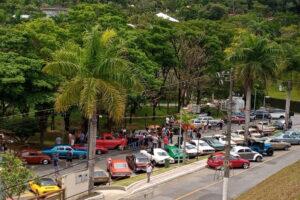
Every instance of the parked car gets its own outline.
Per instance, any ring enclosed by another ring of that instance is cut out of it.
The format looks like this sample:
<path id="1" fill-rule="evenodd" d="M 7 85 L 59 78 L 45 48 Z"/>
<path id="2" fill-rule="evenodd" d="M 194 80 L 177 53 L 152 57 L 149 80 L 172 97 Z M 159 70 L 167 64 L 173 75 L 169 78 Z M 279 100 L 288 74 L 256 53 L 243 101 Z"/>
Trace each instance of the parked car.
<path id="1" fill-rule="evenodd" d="M 197 156 L 198 155 L 198 151 L 196 146 L 189 143 L 186 143 L 185 150 L 186 153 L 189 158 L 193 158 Z M 181 146 L 182 150 L 184 147 L 183 143 Z"/>
<path id="2" fill-rule="evenodd" d="M 126 148 L 127 143 L 127 139 L 123 138 L 115 138 L 112 133 L 102 133 L 101 137 L 96 140 L 96 145 L 99 146 L 104 147 L 108 149 L 115 149 L 119 148 L 120 149 L 124 149 L 125 146 Z"/>
<path id="3" fill-rule="evenodd" d="M 183 153 L 182 149 L 180 149 L 177 147 L 173 145 L 165 145 L 165 147 L 164 147 L 167 152 L 175 161 L 182 160 L 183 160 L 184 156 L 185 157 L 187 156 Z"/>
<path id="4" fill-rule="evenodd" d="M 166 151 L 160 148 L 154 148 L 152 153 L 151 151 L 150 153 L 145 150 L 141 150 L 140 153 L 141 153 L 148 157 L 148 160 L 149 158 L 151 162 L 155 165 L 163 165 L 165 164 L 165 160 L 168 159 L 170 163 L 175 163 L 175 160 L 171 157 L 170 157 Z"/>
<path id="5" fill-rule="evenodd" d="M 300 144 L 300 137 L 293 136 L 293 135 L 286 134 L 282 134 L 274 138 L 277 139 L 275 140 L 286 142 L 291 144 L 292 145 L 296 145 Z"/>
<path id="6" fill-rule="evenodd" d="M 252 150 L 257 152 L 263 155 L 272 156 L 274 152 L 274 149 L 272 148 L 272 144 L 268 143 L 266 143 L 263 141 L 253 138 L 251 138 L 248 145 Z"/>
<path id="7" fill-rule="evenodd" d="M 270 109 L 269 112 L 272 119 L 284 119 L 285 117 L 285 110 L 281 109 Z"/>
<path id="8" fill-rule="evenodd" d="M 238 134 L 237 132 L 233 132 L 232 134 L 231 132 L 231 140 L 237 144 L 235 145 L 240 145 L 244 144 L 244 135 L 242 134 Z M 244 134 L 244 130 L 240 130 L 243 131 Z"/>
<path id="9" fill-rule="evenodd" d="M 193 118 L 192 123 L 196 128 L 202 127 L 204 124 L 203 120 L 201 123 L 200 119 L 194 119 Z"/>
<path id="10" fill-rule="evenodd" d="M 133 172 L 142 171 L 146 171 L 146 167 L 149 162 L 150 162 L 149 158 L 145 155 L 141 153 L 136 153 L 134 154 L 133 154 L 126 156 L 126 160 L 131 170 L 135 171 Z"/>
<path id="11" fill-rule="evenodd" d="M 25 149 L 21 151 L 17 154 L 17 156 L 22 159 L 21 160 L 27 164 L 41 164 L 46 165 L 50 163 L 51 163 L 51 157 L 38 151 L 31 149 Z"/>
<path id="12" fill-rule="evenodd" d="M 94 173 L 94 185 L 102 184 L 106 184 L 109 183 L 110 180 L 108 179 L 110 179 L 108 173 L 104 170 L 100 168 L 96 167 L 95 166 Z"/>
<path id="13" fill-rule="evenodd" d="M 227 142 L 226 140 L 226 136 L 225 135 L 221 135 L 218 134 L 214 135 L 211 137 L 217 140 L 222 144 L 225 146 Z M 236 146 L 236 142 L 234 142 L 231 138 L 230 144 L 231 142 L 231 146 Z"/>
<path id="14" fill-rule="evenodd" d="M 189 143 L 195 146 L 196 146 L 197 150 L 198 148 L 198 153 L 202 155 L 206 155 L 208 154 L 215 153 L 215 149 L 213 148 L 204 141 L 202 140 L 191 140 Z"/>
<path id="15" fill-rule="evenodd" d="M 245 117 L 235 115 L 231 117 L 231 122 L 237 124 L 244 124 L 245 122 Z"/>
<path id="16" fill-rule="evenodd" d="M 265 110 L 257 110 L 253 112 L 254 117 L 255 121 L 257 119 L 271 119 L 271 116 L 269 112 Z"/>
<path id="17" fill-rule="evenodd" d="M 257 125 L 250 125 L 249 128 L 249 133 L 250 137 L 258 138 L 262 137 L 262 132 L 261 134 Z"/>
<path id="18" fill-rule="evenodd" d="M 249 127 L 249 132 L 248 136 L 251 137 L 261 137 L 261 133 L 259 133 L 257 127 L 252 125 L 252 126 Z M 242 143 L 244 142 L 244 138 L 245 130 L 236 130 L 234 133 L 234 134 L 238 135 L 243 138 L 242 141 L 243 139 Z M 232 133 L 232 138 L 233 136 L 233 135 Z M 241 143 L 242 142 L 238 143 L 241 144 Z"/>
<path id="19" fill-rule="evenodd" d="M 285 134 L 298 138 L 300 137 L 300 132 L 297 130 L 288 130 L 290 131 L 286 131 Z"/>
<path id="20" fill-rule="evenodd" d="M 209 126 L 207 127 L 217 126 L 221 126 L 221 123 L 223 126 L 224 122 L 224 121 L 220 119 L 214 119 L 213 117 L 209 116 L 201 116 L 203 117 L 199 117 L 200 123 L 206 126 L 207 125 Z"/>
<path id="21" fill-rule="evenodd" d="M 272 127 L 273 126 L 278 130 L 284 130 L 285 128 L 285 119 L 279 119 L 277 120 L 276 120 L 272 123 Z M 289 119 L 288 129 L 292 128 L 292 124 L 293 124 L 291 119 Z"/>
<path id="22" fill-rule="evenodd" d="M 266 138 L 265 142 L 267 143 L 271 143 L 273 149 L 276 150 L 290 150 L 288 149 L 292 146 L 290 145 L 292 144 L 278 140 L 275 138 Z"/>
<path id="23" fill-rule="evenodd" d="M 49 178 L 41 178 L 35 181 L 30 181 L 29 183 L 29 187 L 31 191 L 39 195 L 41 195 L 52 192 L 59 191 L 60 189 L 60 188 L 57 183 L 53 179 Z"/>
<path id="24" fill-rule="evenodd" d="M 254 151 L 248 147 L 240 146 L 236 146 L 232 148 L 230 152 L 233 155 L 239 155 L 241 158 L 251 161 L 261 162 L 263 158 L 263 156 L 259 153 L 255 151 Z"/>
<path id="25" fill-rule="evenodd" d="M 204 141 L 207 143 L 217 151 L 223 151 L 225 149 L 225 145 L 221 143 L 216 139 L 211 137 L 205 137 L 200 139 Z"/>
<path id="26" fill-rule="evenodd" d="M 275 127 L 269 124 L 269 122 L 265 121 L 261 121 L 257 123 L 257 127 L 260 133 L 264 136 L 269 136 L 273 134 L 276 129 Z"/>
<path id="27" fill-rule="evenodd" d="M 132 172 L 128 166 L 126 160 L 120 159 L 114 159 L 108 158 L 107 161 L 107 170 L 110 174 L 112 178 L 125 177 L 130 177 L 132 174 Z"/>
<path id="28" fill-rule="evenodd" d="M 54 154 L 58 154 L 60 158 L 65 158 L 67 155 L 67 153 L 70 149 L 73 155 L 73 158 L 83 159 L 87 157 L 87 151 L 83 150 L 77 150 L 72 148 L 71 146 L 67 145 L 58 145 L 56 146 L 42 150 L 42 153 L 48 155 L 48 156 L 52 156 Z"/>
<path id="29" fill-rule="evenodd" d="M 216 168 L 221 167 L 223 166 L 225 157 L 224 153 L 214 153 L 216 154 L 212 154 L 207 160 L 207 165 L 212 168 Z M 236 156 L 230 155 L 230 157 L 229 164 L 230 168 L 243 168 L 245 169 L 249 168 L 250 164 L 250 162 L 249 161 L 238 156 Z"/>
<path id="30" fill-rule="evenodd" d="M 96 145 L 95 148 L 95 153 L 98 155 L 108 153 L 108 149 L 104 147 Z M 72 146 L 73 149 L 78 150 L 83 150 L 87 151 L 88 149 L 88 147 L 84 145 L 76 144 Z"/>

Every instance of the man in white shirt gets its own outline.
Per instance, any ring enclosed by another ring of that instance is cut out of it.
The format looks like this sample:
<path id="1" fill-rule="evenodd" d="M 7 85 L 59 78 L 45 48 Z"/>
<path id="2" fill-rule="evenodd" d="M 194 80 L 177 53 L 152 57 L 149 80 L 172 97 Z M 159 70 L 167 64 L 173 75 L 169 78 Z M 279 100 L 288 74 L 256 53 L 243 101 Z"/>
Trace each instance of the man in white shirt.
<path id="1" fill-rule="evenodd" d="M 147 168 L 146 166 L 147 179 L 147 183 L 151 182 L 150 181 L 150 178 L 153 168 L 151 164 L 152 163 L 148 163 Z"/>

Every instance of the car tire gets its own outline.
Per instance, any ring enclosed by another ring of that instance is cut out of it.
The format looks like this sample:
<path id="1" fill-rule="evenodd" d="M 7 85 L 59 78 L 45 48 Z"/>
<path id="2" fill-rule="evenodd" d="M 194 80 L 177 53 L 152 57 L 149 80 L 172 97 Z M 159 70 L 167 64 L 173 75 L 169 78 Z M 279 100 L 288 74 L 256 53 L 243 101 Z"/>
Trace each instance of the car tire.
<path id="1" fill-rule="evenodd" d="M 248 169 L 249 168 L 249 164 L 248 163 L 244 163 L 242 167 L 244 168 L 242 169 Z"/>
<path id="2" fill-rule="evenodd" d="M 274 152 L 273 149 L 269 149 L 268 151 L 267 149 L 267 155 L 269 156 L 273 156 Z"/>
<path id="3" fill-rule="evenodd" d="M 289 149 L 289 146 L 287 146 L 283 149 L 286 151 L 290 150 Z"/>
<path id="4" fill-rule="evenodd" d="M 96 154 L 99 155 L 103 154 L 102 153 L 101 150 L 96 150 Z"/>
<path id="5" fill-rule="evenodd" d="M 82 160 L 86 157 L 83 155 L 79 155 L 78 159 L 81 160 Z"/>
<path id="6" fill-rule="evenodd" d="M 43 160 L 42 163 L 44 165 L 48 165 L 49 163 L 49 161 L 47 160 Z"/>
<path id="7" fill-rule="evenodd" d="M 279 119 L 284 119 L 285 117 L 284 116 L 280 116 Z"/>
<path id="8" fill-rule="evenodd" d="M 262 157 L 261 156 L 257 156 L 255 160 L 257 162 L 262 162 Z"/>

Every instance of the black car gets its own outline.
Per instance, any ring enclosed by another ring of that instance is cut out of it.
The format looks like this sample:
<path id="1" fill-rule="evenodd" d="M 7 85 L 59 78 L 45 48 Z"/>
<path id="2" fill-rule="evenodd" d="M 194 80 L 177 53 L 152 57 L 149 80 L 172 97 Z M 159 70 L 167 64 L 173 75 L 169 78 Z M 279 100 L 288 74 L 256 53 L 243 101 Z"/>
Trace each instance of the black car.
<path id="1" fill-rule="evenodd" d="M 133 154 L 126 156 L 126 160 L 128 164 L 129 168 L 135 172 L 140 171 L 146 171 L 146 167 L 149 162 L 150 162 L 148 158 L 148 157 L 143 154 L 139 153 L 134 153 L 136 154 Z"/>
<path id="2" fill-rule="evenodd" d="M 271 119 L 271 116 L 269 112 L 264 110 L 257 110 L 253 112 L 254 118 L 255 119 Z"/>

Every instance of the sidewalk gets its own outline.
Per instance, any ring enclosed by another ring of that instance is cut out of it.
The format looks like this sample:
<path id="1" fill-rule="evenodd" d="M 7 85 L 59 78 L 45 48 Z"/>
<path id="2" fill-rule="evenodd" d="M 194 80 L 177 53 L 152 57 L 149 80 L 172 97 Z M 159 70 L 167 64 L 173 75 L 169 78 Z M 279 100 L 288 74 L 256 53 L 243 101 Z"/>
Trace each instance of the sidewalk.
<path id="1" fill-rule="evenodd" d="M 149 189 L 153 191 L 154 188 L 160 184 L 185 175 L 203 169 L 206 165 L 206 159 L 204 159 L 184 166 L 178 167 L 176 168 L 161 174 L 156 175 L 151 177 L 151 181 L 148 184 L 146 179 L 144 179 L 136 182 L 130 185 L 125 188 L 125 191 L 119 190 L 101 190 L 97 191 L 100 192 L 105 195 L 105 199 L 115 200 L 122 199 L 130 199 L 130 195 L 133 195 L 134 193 L 141 192 L 141 191 Z"/>

